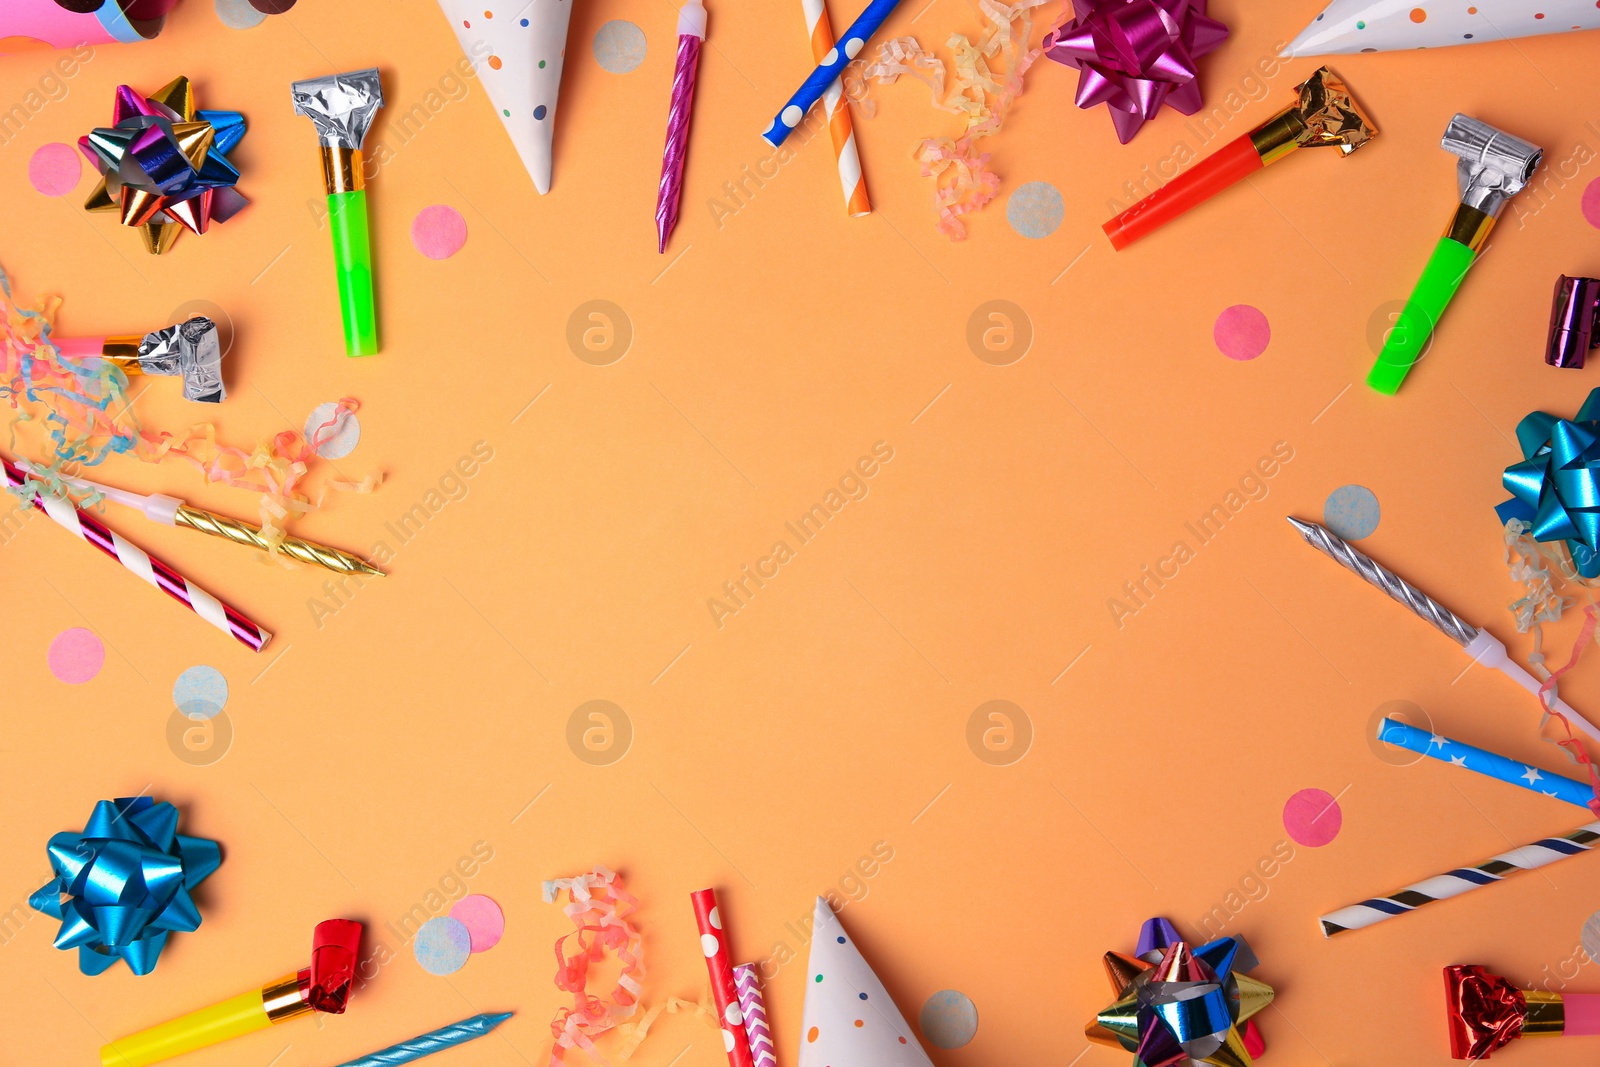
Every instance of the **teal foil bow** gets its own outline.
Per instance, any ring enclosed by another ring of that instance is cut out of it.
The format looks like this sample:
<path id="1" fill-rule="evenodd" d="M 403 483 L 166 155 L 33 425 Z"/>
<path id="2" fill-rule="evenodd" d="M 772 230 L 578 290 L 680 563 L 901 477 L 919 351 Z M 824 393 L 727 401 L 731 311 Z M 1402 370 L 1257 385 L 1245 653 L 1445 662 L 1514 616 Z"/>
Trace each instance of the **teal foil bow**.
<path id="1" fill-rule="evenodd" d="M 170 932 L 196 930 L 202 919 L 190 892 L 221 865 L 221 851 L 218 842 L 177 834 L 179 811 L 172 804 L 142 797 L 98 801 L 82 833 L 60 832 L 51 838 L 47 850 L 55 877 L 30 897 L 30 906 L 62 923 L 53 945 L 59 949 L 78 948 L 80 970 L 87 975 L 98 975 L 122 959 L 137 976 L 153 971 Z"/>
<path id="2" fill-rule="evenodd" d="M 1590 393 L 1573 421 L 1542 412 L 1532 412 L 1519 422 L 1516 433 L 1525 460 L 1504 469 L 1503 485 L 1514 497 L 1495 509 L 1502 524 L 1514 518 L 1527 523 L 1538 542 L 1564 541 L 1579 575 L 1586 578 L 1600 577 L 1600 388 Z"/>

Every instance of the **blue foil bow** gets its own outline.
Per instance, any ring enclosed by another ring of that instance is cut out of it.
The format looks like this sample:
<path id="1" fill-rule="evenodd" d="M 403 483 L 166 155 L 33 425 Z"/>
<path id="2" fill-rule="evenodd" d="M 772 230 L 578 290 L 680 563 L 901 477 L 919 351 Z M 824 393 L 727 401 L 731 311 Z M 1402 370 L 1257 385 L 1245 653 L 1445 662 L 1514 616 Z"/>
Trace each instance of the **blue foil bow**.
<path id="1" fill-rule="evenodd" d="M 100 974 L 122 959 L 137 976 L 147 974 L 155 967 L 169 932 L 197 930 L 202 920 L 190 892 L 221 864 L 221 848 L 215 841 L 178 834 L 179 810 L 169 803 L 136 796 L 97 803 L 82 833 L 63 832 L 52 836 L 47 849 L 55 878 L 30 896 L 29 906 L 62 922 L 54 943 L 58 949 L 78 948 L 80 970 L 87 975 Z"/>
<path id="2" fill-rule="evenodd" d="M 1579 574 L 1586 578 L 1600 577 L 1600 464 L 1600 388 L 1591 392 L 1573 421 L 1542 412 L 1532 412 L 1519 422 L 1516 433 L 1525 460 L 1504 469 L 1503 485 L 1514 497 L 1495 508 L 1502 524 L 1515 518 L 1528 524 L 1536 541 L 1564 541 Z"/>

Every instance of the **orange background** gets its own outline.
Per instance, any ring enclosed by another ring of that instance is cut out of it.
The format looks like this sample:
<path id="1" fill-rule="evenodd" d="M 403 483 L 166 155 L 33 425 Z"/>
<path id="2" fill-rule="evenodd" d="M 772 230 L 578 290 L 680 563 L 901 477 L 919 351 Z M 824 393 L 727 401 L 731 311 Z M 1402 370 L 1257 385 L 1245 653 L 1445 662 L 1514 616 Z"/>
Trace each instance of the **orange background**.
<path id="1" fill-rule="evenodd" d="M 1540 361 L 1556 273 L 1600 273 L 1600 241 L 1579 213 L 1583 187 L 1600 175 L 1595 36 L 1334 59 L 1383 131 L 1357 155 L 1313 153 L 1272 168 L 1128 252 L 1113 254 L 1098 229 L 1110 201 L 1179 146 L 1204 147 L 1170 111 L 1120 147 L 1104 113 L 1072 106 L 1076 74 L 1046 60 L 991 146 L 1007 188 L 1048 181 L 1066 200 L 1065 222 L 1030 241 L 1008 227 L 1003 196 L 953 244 L 934 229 L 917 138 L 957 131 L 924 87 L 874 90 L 876 115 L 857 119 L 876 214 L 844 219 L 828 144 L 804 146 L 730 216 L 706 201 L 770 154 L 756 135 L 810 67 L 797 3 L 710 3 L 682 222 L 660 257 L 652 221 L 676 11 L 669 1 L 576 3 L 558 121 L 554 189 L 539 199 L 473 81 L 402 144 L 386 125 L 428 98 L 460 55 L 431 0 L 304 2 L 243 34 L 218 25 L 208 3 L 187 3 L 157 42 L 104 48 L 0 150 L 0 251 L 22 294 L 64 295 L 61 333 L 150 330 L 194 300 L 233 321 L 224 438 L 245 443 L 302 422 L 314 405 L 350 395 L 362 401 L 360 448 L 316 477 L 382 472 L 386 483 L 372 496 L 338 495 L 299 532 L 359 550 L 395 548 L 390 578 L 333 604 L 325 574 L 260 565 L 239 549 L 113 511 L 109 521 L 257 616 L 277 640 L 261 657 L 209 630 L 45 522 L 30 521 L 0 546 L 0 648 L 8 688 L 0 775 L 0 906 L 26 905 L 52 832 L 80 828 L 95 799 L 144 791 L 179 804 L 185 831 L 221 840 L 224 866 L 203 887 L 204 927 L 175 937 L 149 978 L 118 969 L 92 980 L 49 946 L 54 923 L 36 917 L 3 928 L 0 1027 L 17 1063 L 95 1063 L 101 1042 L 272 978 L 305 960 L 316 919 L 350 914 L 397 956 L 359 994 L 349 1013 L 196 1054 L 189 1064 L 328 1065 L 480 1010 L 519 1014 L 462 1063 L 544 1063 L 556 1005 L 551 944 L 566 923 L 539 883 L 600 863 L 623 870 L 643 900 L 647 1002 L 705 985 L 687 893 L 714 884 L 723 894 L 738 956 L 806 948 L 788 929 L 821 892 L 855 896 L 842 917 L 913 1022 L 923 1000 L 956 988 L 976 1002 L 978 1038 L 938 1065 L 1126 1063 L 1113 1049 L 1084 1048 L 1082 1021 L 1109 1000 L 1098 957 L 1130 948 L 1140 921 L 1163 913 L 1197 934 L 1196 921 L 1219 906 L 1249 936 L 1280 996 L 1262 1020 L 1271 1064 L 1445 1063 L 1439 967 L 1477 961 L 1530 984 L 1546 969 L 1600 992 L 1581 925 L 1600 903 L 1589 858 L 1325 943 L 1317 914 L 1585 821 L 1583 811 L 1433 764 L 1396 767 L 1369 747 L 1371 717 L 1387 701 L 1412 701 L 1443 733 L 1561 767 L 1533 735 L 1535 708 L 1510 682 L 1466 664 L 1447 640 L 1315 554 L 1282 521 L 1318 517 L 1331 490 L 1351 482 L 1378 495 L 1384 520 L 1364 547 L 1525 654 L 1504 607 L 1518 592 L 1500 562 L 1499 472 L 1515 458 L 1515 422 L 1532 409 L 1575 413 L 1594 377 Z M 35 148 L 106 122 L 120 82 L 152 92 L 178 72 L 195 79 L 202 105 L 244 111 L 251 131 L 234 155 L 253 203 L 242 216 L 167 255 L 27 183 Z M 1548 148 L 1540 197 L 1523 194 L 1473 271 L 1430 356 L 1396 400 L 1373 395 L 1369 333 L 1418 272 L 1455 203 L 1454 159 L 1437 148 L 1445 122 L 1464 110 Z M 389 103 L 379 133 L 395 151 L 369 184 L 384 353 L 361 362 L 342 355 L 313 129 L 291 112 L 292 79 L 380 64 Z M 1227 136 L 1267 117 L 1317 61 L 1245 79 L 1315 14 L 1319 3 L 1217 4 L 1232 38 L 1201 63 L 1208 105 L 1239 91 Z M 495 851 L 468 884 L 505 908 L 507 934 L 448 980 L 423 973 L 386 925 L 425 901 L 477 841 Z M 894 451 L 852 503 L 718 629 L 706 606 L 880 440 Z M 1117 626 L 1107 605 L 1281 441 L 1294 451 L 1269 483 L 1137 613 Z M 179 760 L 167 744 L 172 682 L 184 668 L 209 663 L 231 686 L 232 750 L 208 766 Z M 1284 839 L 1287 797 L 1321 787 L 1341 798 L 1343 830 L 1334 842 L 1246 881 Z M 255 503 L 180 466 L 108 462 L 103 478 L 248 517 Z M 578 759 L 567 743 L 568 719 L 587 700 L 623 708 L 634 735 L 624 759 L 599 767 Z M 576 358 L 567 321 L 588 300 L 624 309 L 634 338 L 625 356 L 605 367 Z M 987 700 L 1020 706 L 1033 732 L 1031 748 L 1008 766 L 976 758 L 968 718 Z M 982 302 L 1015 304 L 1033 333 L 1019 361 L 991 366 L 968 346 L 968 320 Z M 669 1016 L 635 1059 L 641 1066 L 715 1067 L 717 1035 L 700 1021 Z M 939 46 L 954 31 L 977 35 L 976 9 L 958 0 L 907 3 L 885 31 Z M 459 459 L 486 441 L 494 457 L 402 547 L 384 527 L 423 501 Z M 1244 303 L 1270 320 L 1271 346 L 1254 362 L 1232 362 L 1214 348 L 1211 324 L 1224 307 Z M 91 627 L 109 651 L 102 672 L 82 686 L 57 681 L 45 651 L 63 629 Z M 435 202 L 462 212 L 470 238 L 441 263 L 411 248 L 416 212 Z M 639 69 L 619 76 L 598 66 L 590 46 L 613 17 L 638 22 L 650 42 Z M 804 964 L 783 965 L 767 994 L 783 1062 L 794 1062 Z M 138 404 L 146 426 L 174 429 L 211 416 L 158 380 Z M 23 99 L 56 58 L 42 54 L 0 60 L 0 103 Z M 1595 1045 L 1574 1041 L 1508 1051 L 1508 1062 L 1589 1063 Z M 1593 663 L 1563 691 L 1597 715 Z M 1551 627 L 1552 659 L 1565 659 L 1576 625 Z M 852 875 L 880 841 L 893 850 L 868 878 Z"/>

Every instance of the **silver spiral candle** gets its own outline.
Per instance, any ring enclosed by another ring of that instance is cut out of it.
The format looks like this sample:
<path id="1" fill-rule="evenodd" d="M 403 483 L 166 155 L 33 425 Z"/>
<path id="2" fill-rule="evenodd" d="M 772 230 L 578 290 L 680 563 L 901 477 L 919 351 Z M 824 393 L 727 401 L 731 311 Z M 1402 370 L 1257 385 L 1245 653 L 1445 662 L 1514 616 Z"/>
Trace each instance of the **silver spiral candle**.
<path id="1" fill-rule="evenodd" d="M 1478 636 L 1479 630 L 1429 596 L 1320 525 L 1287 517 L 1306 542 L 1382 591 L 1459 644 L 1465 647 Z"/>

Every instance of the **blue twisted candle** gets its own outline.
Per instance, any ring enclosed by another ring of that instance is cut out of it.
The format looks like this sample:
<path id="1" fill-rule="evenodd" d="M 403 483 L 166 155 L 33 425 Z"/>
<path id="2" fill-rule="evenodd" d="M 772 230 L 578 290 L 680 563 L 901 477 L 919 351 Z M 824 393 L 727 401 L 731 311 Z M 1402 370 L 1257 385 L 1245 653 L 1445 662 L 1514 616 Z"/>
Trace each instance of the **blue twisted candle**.
<path id="1" fill-rule="evenodd" d="M 512 1017 L 512 1012 L 481 1014 L 435 1030 L 344 1063 L 338 1067 L 388 1067 L 413 1061 L 454 1046 L 462 1044 L 488 1034 L 499 1025 Z"/>

